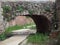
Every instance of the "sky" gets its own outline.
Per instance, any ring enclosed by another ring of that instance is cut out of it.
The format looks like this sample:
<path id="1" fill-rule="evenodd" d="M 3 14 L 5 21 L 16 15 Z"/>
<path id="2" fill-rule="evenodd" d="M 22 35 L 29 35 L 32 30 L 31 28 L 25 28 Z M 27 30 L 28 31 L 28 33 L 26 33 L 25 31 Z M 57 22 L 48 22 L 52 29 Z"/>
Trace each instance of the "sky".
<path id="1" fill-rule="evenodd" d="M 53 1 L 54 2 L 56 0 L 0 0 L 1 1 Z"/>

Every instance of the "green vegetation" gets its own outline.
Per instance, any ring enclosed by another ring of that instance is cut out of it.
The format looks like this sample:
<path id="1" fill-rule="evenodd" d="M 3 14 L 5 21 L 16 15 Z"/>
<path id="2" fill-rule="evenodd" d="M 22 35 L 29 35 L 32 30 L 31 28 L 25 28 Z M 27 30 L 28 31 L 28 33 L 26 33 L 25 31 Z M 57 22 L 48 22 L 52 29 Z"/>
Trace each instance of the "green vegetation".
<path id="1" fill-rule="evenodd" d="M 22 26 L 14 25 L 16 26 L 11 26 L 5 29 L 5 32 L 0 35 L 0 40 L 2 40 L 6 39 L 7 36 L 10 35 L 13 30 L 23 29 L 22 28 L 24 27 Z"/>
<path id="2" fill-rule="evenodd" d="M 36 27 L 31 25 L 35 25 L 33 23 L 31 24 L 26 24 L 21 26 L 19 25 L 11 26 L 5 29 L 6 30 L 5 33 L 10 33 L 14 30 L 23 29 L 34 29 Z M 31 26 L 32 27 L 27 27 L 27 26 Z"/>
<path id="3" fill-rule="evenodd" d="M 6 39 L 8 35 L 10 35 L 13 30 L 23 29 L 27 29 L 32 28 L 30 29 L 36 28 L 31 25 L 34 25 L 34 23 L 30 23 L 32 24 L 26 24 L 21 26 L 19 25 L 11 26 L 7 28 L 6 28 L 4 33 L 0 34 L 0 40 L 2 40 Z M 27 26 L 31 26 L 31 27 L 28 28 Z"/>
<path id="4" fill-rule="evenodd" d="M 0 40 L 2 40 L 6 39 L 6 37 L 5 33 L 1 33 L 3 34 L 0 34 Z"/>
<path id="5" fill-rule="evenodd" d="M 19 10 L 19 12 L 23 12 L 24 10 L 23 6 L 19 5 L 21 6 L 17 6 L 17 10 Z"/>
<path id="6" fill-rule="evenodd" d="M 21 26 L 19 25 L 11 26 L 5 29 L 7 33 L 8 31 L 8 33 L 14 30 L 23 29 L 34 29 L 35 27 L 31 25 L 35 25 L 33 23 L 31 24 L 26 24 Z M 28 28 L 27 26 L 32 26 Z"/>
<path id="7" fill-rule="evenodd" d="M 45 34 L 37 34 L 33 35 L 29 35 L 28 38 L 28 42 L 35 43 L 40 43 L 44 42 L 48 40 L 48 38 L 47 34 L 43 35 Z"/>
<path id="8" fill-rule="evenodd" d="M 6 5 L 2 7 L 3 9 L 3 14 L 2 14 L 4 18 L 4 20 L 9 21 L 11 20 L 12 16 L 13 15 L 7 14 L 11 11 L 11 7 L 8 5 Z"/>
<path id="9" fill-rule="evenodd" d="M 9 33 L 14 30 L 22 29 L 23 27 L 24 26 L 14 25 L 16 26 L 11 26 L 5 29 L 6 31 L 5 32 Z"/>
<path id="10" fill-rule="evenodd" d="M 10 6 L 6 5 L 7 6 L 1 7 L 3 8 L 3 12 L 6 13 L 7 13 L 11 10 Z"/>
<path id="11" fill-rule="evenodd" d="M 44 8 L 46 10 L 44 11 L 51 12 L 50 7 L 48 6 Z"/>
<path id="12" fill-rule="evenodd" d="M 33 13 L 33 11 L 32 10 L 28 10 L 29 14 L 32 15 Z"/>

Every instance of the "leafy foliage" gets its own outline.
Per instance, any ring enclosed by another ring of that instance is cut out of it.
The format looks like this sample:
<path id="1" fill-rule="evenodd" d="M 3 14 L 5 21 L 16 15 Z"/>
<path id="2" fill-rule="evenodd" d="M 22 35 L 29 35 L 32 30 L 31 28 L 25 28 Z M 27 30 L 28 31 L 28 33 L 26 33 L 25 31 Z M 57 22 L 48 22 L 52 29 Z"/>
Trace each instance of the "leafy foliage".
<path id="1" fill-rule="evenodd" d="M 45 11 L 50 12 L 50 7 L 48 5 L 46 8 L 45 6 Z"/>
<path id="2" fill-rule="evenodd" d="M 3 34 L 0 34 L 0 40 L 2 40 L 6 39 L 6 37 L 5 33 L 1 33 Z"/>
<path id="3" fill-rule="evenodd" d="M 12 19 L 12 15 L 9 14 L 10 10 L 11 12 L 11 7 L 8 5 L 6 5 L 2 7 L 3 9 L 3 14 L 2 14 L 4 18 L 4 20 L 9 21 Z"/>
<path id="4" fill-rule="evenodd" d="M 33 11 L 32 10 L 28 10 L 29 14 L 32 15 L 33 13 Z"/>
<path id="5" fill-rule="evenodd" d="M 3 11 L 4 13 L 8 13 L 11 9 L 10 6 L 6 5 L 4 6 L 3 7 Z"/>
<path id="6" fill-rule="evenodd" d="M 17 11 L 18 9 L 20 13 L 21 12 L 24 10 L 23 6 L 17 6 Z"/>

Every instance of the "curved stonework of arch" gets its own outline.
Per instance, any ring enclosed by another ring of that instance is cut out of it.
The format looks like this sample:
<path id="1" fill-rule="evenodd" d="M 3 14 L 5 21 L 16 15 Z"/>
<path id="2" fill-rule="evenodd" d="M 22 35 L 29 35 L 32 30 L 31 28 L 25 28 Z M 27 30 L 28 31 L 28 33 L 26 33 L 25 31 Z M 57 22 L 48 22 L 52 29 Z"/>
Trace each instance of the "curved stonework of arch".
<path id="1" fill-rule="evenodd" d="M 48 33 L 52 30 L 50 30 L 51 26 L 51 22 L 50 21 L 46 16 L 42 15 L 26 15 L 24 16 L 28 16 L 32 18 L 36 25 L 37 32 L 40 33 Z"/>

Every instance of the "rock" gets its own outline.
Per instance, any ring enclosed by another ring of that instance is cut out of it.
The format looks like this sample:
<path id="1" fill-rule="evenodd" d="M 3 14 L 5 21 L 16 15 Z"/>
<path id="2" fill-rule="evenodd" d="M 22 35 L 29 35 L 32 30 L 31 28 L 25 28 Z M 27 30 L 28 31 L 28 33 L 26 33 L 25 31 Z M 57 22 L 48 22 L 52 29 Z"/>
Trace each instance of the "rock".
<path id="1" fill-rule="evenodd" d="M 1 7 L 1 1 L 0 4 L 0 34 L 4 32 L 5 31 L 4 28 L 4 22 L 2 14 L 2 10 L 3 11 Z"/>

